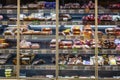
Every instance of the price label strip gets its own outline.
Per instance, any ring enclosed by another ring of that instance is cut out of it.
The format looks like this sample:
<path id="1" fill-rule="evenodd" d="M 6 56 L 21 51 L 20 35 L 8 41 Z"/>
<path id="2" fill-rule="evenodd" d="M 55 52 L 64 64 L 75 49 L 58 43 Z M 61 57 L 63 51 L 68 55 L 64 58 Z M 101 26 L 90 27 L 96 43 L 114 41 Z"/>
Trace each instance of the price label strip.
<path id="1" fill-rule="evenodd" d="M 84 10 L 78 10 L 78 13 L 84 13 Z"/>
<path id="2" fill-rule="evenodd" d="M 8 25 L 8 22 L 6 21 L 2 21 L 2 25 Z"/>
<path id="3" fill-rule="evenodd" d="M 69 10 L 69 13 L 74 13 L 76 11 L 74 10 Z"/>
<path id="4" fill-rule="evenodd" d="M 27 13 L 30 12 L 26 9 L 27 10 L 23 10 L 23 13 Z"/>
<path id="5" fill-rule="evenodd" d="M 7 10 L 7 14 L 13 14 L 13 10 Z"/>
<path id="6" fill-rule="evenodd" d="M 61 10 L 61 13 L 66 13 L 68 11 L 64 10 Z"/>
<path id="7" fill-rule="evenodd" d="M 35 54 L 38 54 L 39 52 L 39 50 L 33 50 L 34 55 Z"/>

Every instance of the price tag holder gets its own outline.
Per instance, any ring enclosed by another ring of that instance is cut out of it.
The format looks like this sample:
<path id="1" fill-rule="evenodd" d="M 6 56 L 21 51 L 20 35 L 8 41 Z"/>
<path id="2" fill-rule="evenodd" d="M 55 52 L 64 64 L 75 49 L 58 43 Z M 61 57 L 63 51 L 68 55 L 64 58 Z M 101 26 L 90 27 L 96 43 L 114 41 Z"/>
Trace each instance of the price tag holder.
<path id="1" fill-rule="evenodd" d="M 108 50 L 102 50 L 102 54 L 108 54 L 107 51 Z"/>
<path id="2" fill-rule="evenodd" d="M 118 66 L 114 66 L 113 65 L 112 70 L 116 71 L 119 70 Z"/>
<path id="3" fill-rule="evenodd" d="M 25 53 L 25 50 L 23 49 L 19 51 L 21 52 L 19 53 Z"/>
<path id="4" fill-rule="evenodd" d="M 46 66 L 46 69 L 50 70 L 51 68 L 51 66 Z"/>
<path id="5" fill-rule="evenodd" d="M 90 10 L 90 13 L 94 13 L 94 10 Z"/>
<path id="6" fill-rule="evenodd" d="M 26 53 L 31 53 L 31 50 L 25 50 Z"/>
<path id="7" fill-rule="evenodd" d="M 9 53 L 9 50 L 7 49 L 6 48 L 5 53 Z"/>
<path id="8" fill-rule="evenodd" d="M 2 25 L 8 25 L 8 22 L 6 21 L 2 21 Z"/>
<path id="9" fill-rule="evenodd" d="M 26 13 L 27 15 L 28 11 L 27 9 L 22 11 L 24 12 L 22 13 Z"/>
<path id="10" fill-rule="evenodd" d="M 2 10 L 0 10 L 0 13 L 2 13 Z"/>
<path id="11" fill-rule="evenodd" d="M 34 55 L 35 54 L 38 54 L 39 52 L 39 50 L 33 50 Z"/>
<path id="12" fill-rule="evenodd" d="M 34 69 L 40 69 L 42 67 L 38 66 L 35 66 Z"/>
<path id="13" fill-rule="evenodd" d="M 26 66 L 21 66 L 21 69 L 26 69 Z"/>
<path id="14" fill-rule="evenodd" d="M 38 39 L 38 37 L 34 35 L 32 35 L 32 39 Z"/>
<path id="15" fill-rule="evenodd" d="M 3 48 L 2 53 L 5 53 L 5 49 L 4 50 Z"/>
<path id="16" fill-rule="evenodd" d="M 68 11 L 64 10 L 61 10 L 61 13 L 66 13 Z"/>
<path id="17" fill-rule="evenodd" d="M 84 10 L 78 10 L 78 13 L 84 13 Z"/>
<path id="18" fill-rule="evenodd" d="M 68 53 L 68 50 L 63 50 L 63 53 Z"/>
<path id="19" fill-rule="evenodd" d="M 44 10 L 38 10 L 39 13 L 44 12 Z"/>
<path id="20" fill-rule="evenodd" d="M 50 21 L 45 23 L 47 24 L 45 25 L 51 25 L 53 23 Z"/>
<path id="21" fill-rule="evenodd" d="M 13 10 L 7 10 L 7 14 L 13 14 Z"/>
<path id="22" fill-rule="evenodd" d="M 3 53 L 3 51 L 4 50 L 0 49 L 0 53 Z"/>
<path id="23" fill-rule="evenodd" d="M 55 25 L 56 25 L 56 22 L 54 20 L 52 24 Z"/>
<path id="24" fill-rule="evenodd" d="M 51 50 L 47 50 L 46 52 L 47 54 L 51 54 L 53 52 Z"/>
<path id="25" fill-rule="evenodd" d="M 42 54 L 47 53 L 47 50 L 41 50 L 41 52 Z"/>
<path id="26" fill-rule="evenodd" d="M 15 53 L 16 51 L 16 49 L 11 49 L 10 48 L 9 53 Z"/>
<path id="27" fill-rule="evenodd" d="M 26 69 L 31 69 L 31 66 L 26 66 Z"/>
<path id="28" fill-rule="evenodd" d="M 74 10 L 69 10 L 69 13 L 74 13 L 76 11 Z"/>

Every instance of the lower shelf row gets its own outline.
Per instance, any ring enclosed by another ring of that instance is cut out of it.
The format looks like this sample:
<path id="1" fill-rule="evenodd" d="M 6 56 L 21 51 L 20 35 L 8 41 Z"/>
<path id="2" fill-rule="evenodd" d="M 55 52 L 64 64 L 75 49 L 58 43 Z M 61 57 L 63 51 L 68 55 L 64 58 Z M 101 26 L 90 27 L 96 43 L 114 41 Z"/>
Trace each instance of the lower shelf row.
<path id="1" fill-rule="evenodd" d="M 20 70 L 20 78 L 25 78 L 29 77 L 34 78 L 54 78 L 55 76 L 55 70 Z M 95 71 L 82 71 L 76 70 L 72 71 L 68 70 L 64 71 L 65 70 L 60 70 L 59 73 L 59 78 L 69 78 L 73 79 L 74 78 L 79 78 L 77 79 L 82 78 L 93 78 L 94 80 L 95 76 Z M 98 75 L 99 73 L 99 78 L 115 78 L 120 79 L 120 75 L 119 71 L 113 71 L 115 72 L 108 71 L 104 72 L 106 71 L 99 71 Z M 8 70 L 0 70 L 0 77 L 4 77 L 11 78 L 16 76 L 16 73 L 12 71 L 9 69 L 10 70 L 6 69 Z"/>
<path id="2" fill-rule="evenodd" d="M 60 65 L 74 65 L 91 66 L 96 64 L 96 60 L 94 59 L 96 59 L 95 55 L 93 54 L 89 55 L 85 54 L 80 55 L 82 54 L 60 54 L 59 56 L 59 60 L 58 60 Z M 25 53 L 20 53 L 20 65 L 52 65 L 56 63 L 56 61 L 55 54 L 41 54 Z M 103 54 L 105 55 L 100 55 L 97 57 L 98 59 L 98 65 L 103 66 L 108 65 L 113 66 L 117 66 L 115 65 L 119 66 L 120 64 L 120 54 L 112 55 L 107 55 Z M 17 63 L 16 54 L 0 54 L 0 64 L 3 65 L 16 65 Z"/>

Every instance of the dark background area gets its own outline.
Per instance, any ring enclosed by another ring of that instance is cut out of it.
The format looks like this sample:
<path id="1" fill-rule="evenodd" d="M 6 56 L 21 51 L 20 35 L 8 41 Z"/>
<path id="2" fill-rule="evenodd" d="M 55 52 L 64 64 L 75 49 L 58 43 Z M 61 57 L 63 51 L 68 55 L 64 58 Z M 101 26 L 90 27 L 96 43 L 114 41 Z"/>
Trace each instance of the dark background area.
<path id="1" fill-rule="evenodd" d="M 73 3 L 77 3 L 76 2 L 81 4 L 86 3 L 88 3 L 90 0 L 60 0 L 60 4 L 69 3 L 69 2 Z M 99 2 L 99 4 L 106 6 L 109 4 L 114 3 L 120 3 L 120 0 L 98 0 Z M 38 1 L 45 1 L 52 2 L 56 0 L 21 0 L 21 4 L 32 3 L 34 3 Z M 17 0 L 0 0 L 0 3 L 4 5 L 11 4 L 17 4 Z M 94 0 L 91 0 L 92 1 L 94 2 Z"/>

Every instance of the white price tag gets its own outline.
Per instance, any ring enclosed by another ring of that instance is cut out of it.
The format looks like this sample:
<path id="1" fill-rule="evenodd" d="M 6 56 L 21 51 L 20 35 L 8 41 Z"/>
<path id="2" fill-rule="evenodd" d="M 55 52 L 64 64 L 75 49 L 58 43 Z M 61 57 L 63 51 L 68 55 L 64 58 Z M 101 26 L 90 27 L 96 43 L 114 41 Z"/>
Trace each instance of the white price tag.
<path id="1" fill-rule="evenodd" d="M 84 13 L 84 10 L 78 10 L 78 13 Z"/>
<path id="2" fill-rule="evenodd" d="M 0 10 L 0 13 L 2 13 L 2 10 Z"/>
<path id="3" fill-rule="evenodd" d="M 55 25 L 56 25 L 56 22 L 54 20 L 52 24 Z"/>
<path id="4" fill-rule="evenodd" d="M 7 14 L 12 14 L 13 12 L 13 10 L 7 10 Z"/>
<path id="5" fill-rule="evenodd" d="M 38 54 L 39 52 L 39 50 L 33 50 L 34 55 L 35 54 Z"/>
<path id="6" fill-rule="evenodd" d="M 40 69 L 40 66 L 35 66 L 34 69 Z"/>
<path id="7" fill-rule="evenodd" d="M 5 53 L 9 53 L 9 50 L 7 49 L 5 49 Z"/>
<path id="8" fill-rule="evenodd" d="M 64 10 L 61 10 L 61 13 L 66 13 L 68 11 Z"/>
<path id="9" fill-rule="evenodd" d="M 25 50 L 26 53 L 31 53 L 31 50 Z"/>
<path id="10" fill-rule="evenodd" d="M 69 13 L 74 13 L 76 11 L 74 10 L 69 10 Z"/>
<path id="11" fill-rule="evenodd" d="M 23 13 L 28 13 L 28 12 L 27 8 L 26 10 L 23 10 Z"/>
<path id="12" fill-rule="evenodd" d="M 51 22 L 46 22 L 46 25 L 51 25 L 53 23 Z"/>
<path id="13" fill-rule="evenodd" d="M 56 53 L 56 50 L 51 50 L 51 54 L 52 52 L 53 54 Z M 61 50 L 60 49 L 60 51 L 61 51 Z"/>
<path id="14" fill-rule="evenodd" d="M 0 51 L 1 54 L 3 52 L 1 48 Z"/>
<path id="15" fill-rule="evenodd" d="M 2 53 L 5 53 L 5 49 L 4 50 L 3 48 Z"/>
<path id="16" fill-rule="evenodd" d="M 31 69 L 31 66 L 26 66 L 26 69 Z"/>
<path id="17" fill-rule="evenodd" d="M 43 53 L 47 53 L 47 50 L 41 50 L 42 55 Z"/>
<path id="18" fill-rule="evenodd" d="M 32 39 L 38 39 L 38 37 L 36 36 L 32 36 Z"/>
<path id="19" fill-rule="evenodd" d="M 68 50 L 63 50 L 63 53 L 68 53 Z"/>
<path id="20" fill-rule="evenodd" d="M 107 50 L 102 50 L 102 54 L 107 54 Z"/>
<path id="21" fill-rule="evenodd" d="M 14 51 L 11 49 L 9 49 L 9 53 L 13 53 Z"/>
<path id="22" fill-rule="evenodd" d="M 23 35 L 23 39 L 30 39 L 31 35 Z"/>
<path id="23" fill-rule="evenodd" d="M 40 25 L 45 25 L 45 22 L 40 22 Z"/>
<path id="24" fill-rule="evenodd" d="M 44 12 L 44 10 L 38 10 L 39 14 L 40 13 Z"/>
<path id="25" fill-rule="evenodd" d="M 94 13 L 94 10 L 90 10 L 90 13 Z"/>

